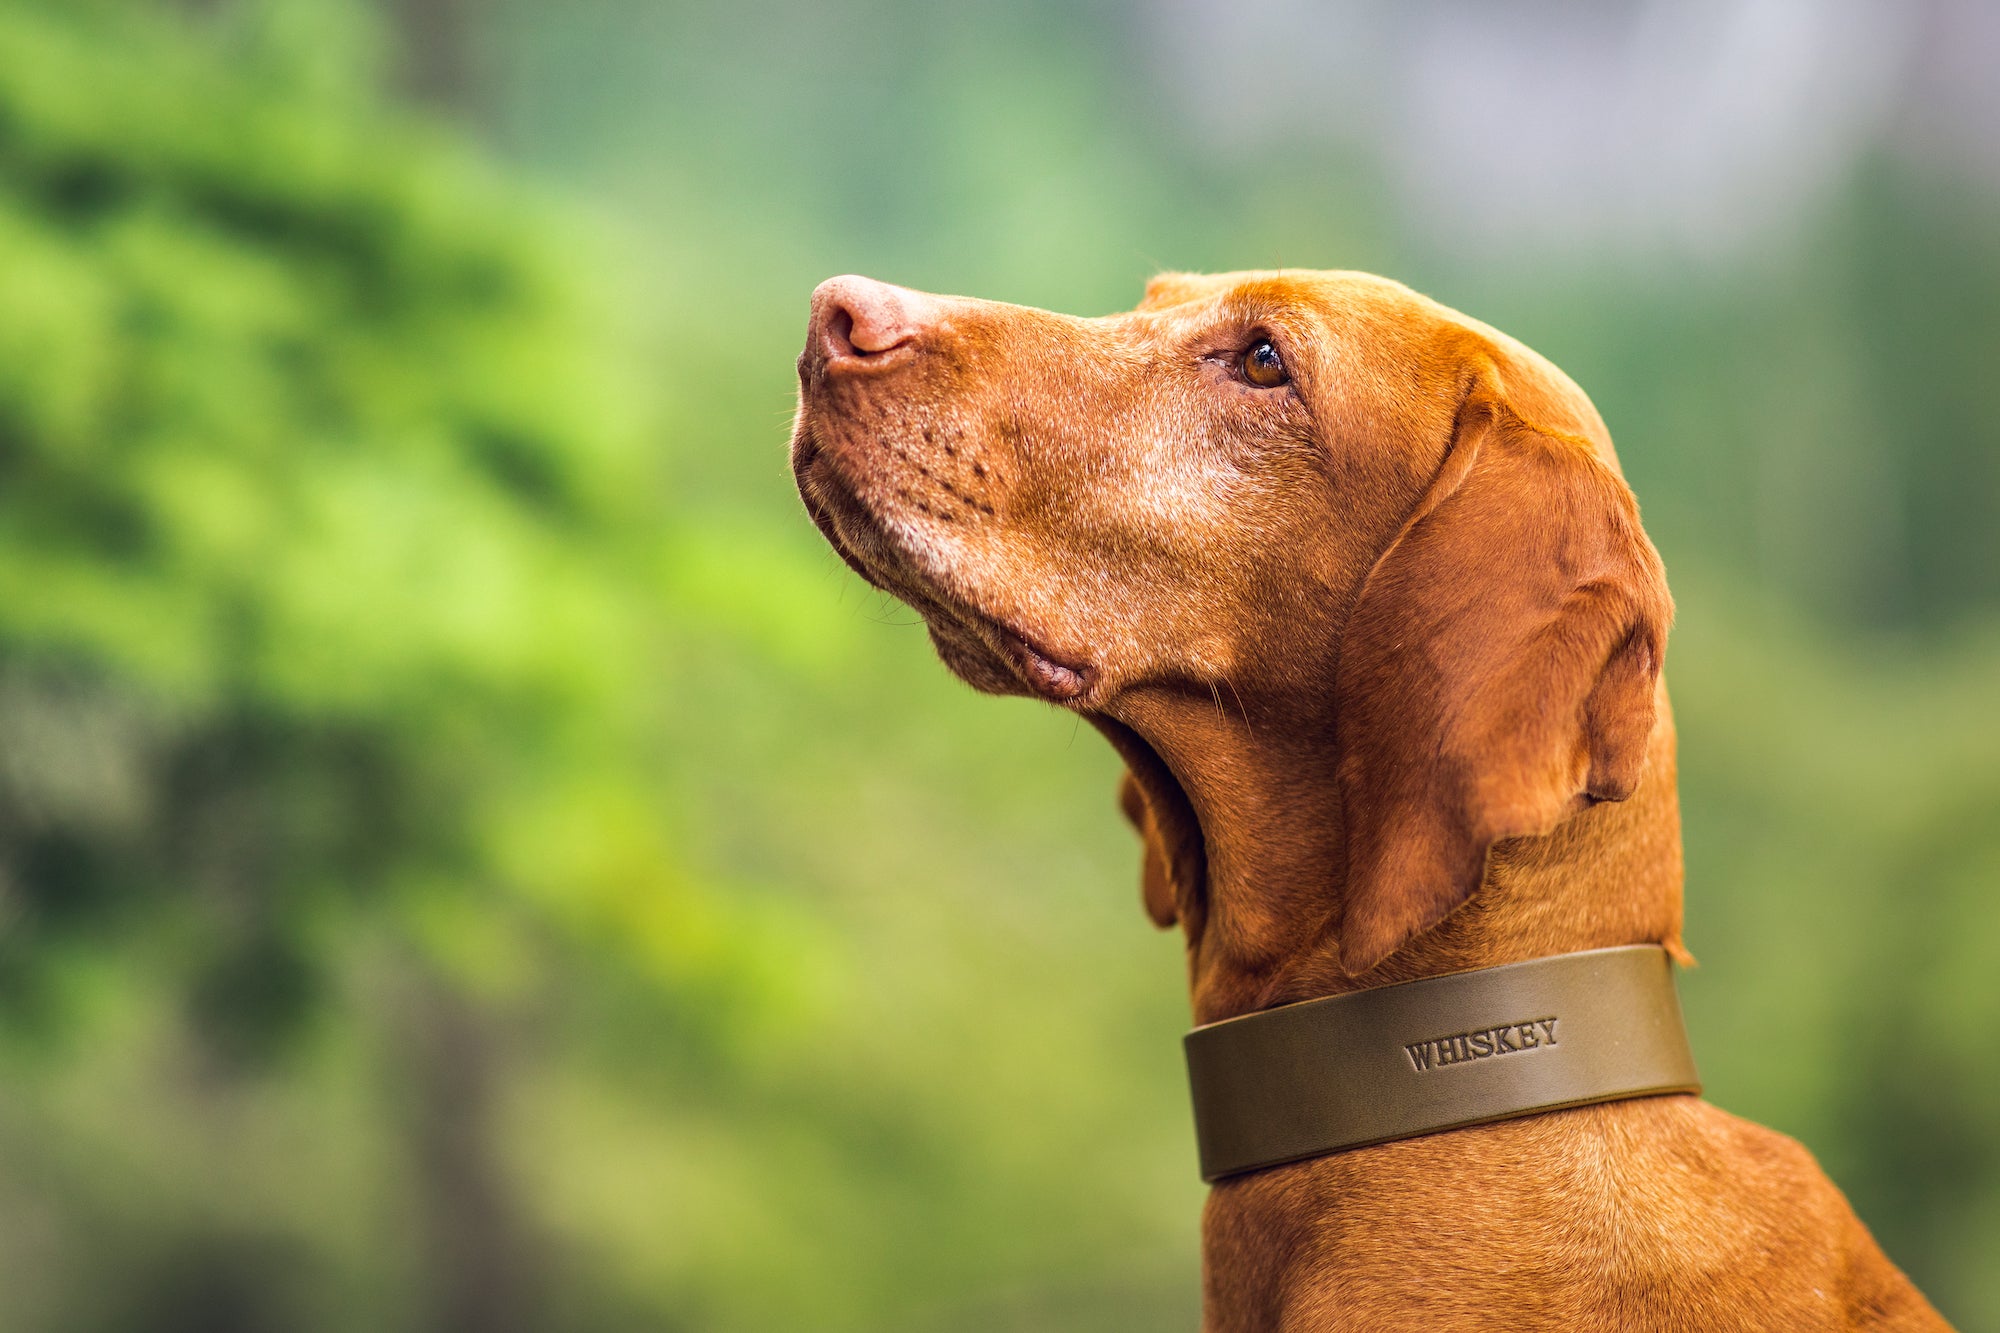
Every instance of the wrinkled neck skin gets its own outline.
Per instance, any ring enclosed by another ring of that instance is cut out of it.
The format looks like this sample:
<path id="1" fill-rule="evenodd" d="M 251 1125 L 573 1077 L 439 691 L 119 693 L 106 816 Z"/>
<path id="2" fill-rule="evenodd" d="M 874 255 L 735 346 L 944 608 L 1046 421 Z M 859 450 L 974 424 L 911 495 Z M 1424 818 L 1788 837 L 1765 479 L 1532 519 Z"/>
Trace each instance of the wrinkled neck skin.
<path id="1" fill-rule="evenodd" d="M 1225 689 L 1215 710 L 1136 706 L 1127 722 L 1171 774 L 1198 822 L 1205 864 L 1179 922 L 1186 936 L 1193 1018 L 1205 1023 L 1301 1000 L 1573 951 L 1658 942 L 1681 958 L 1682 868 L 1673 725 L 1663 681 L 1644 777 L 1629 800 L 1592 806 L 1566 818 L 1545 836 L 1510 839 L 1493 847 L 1481 887 L 1458 910 L 1362 975 L 1350 977 L 1340 967 L 1338 947 L 1345 855 L 1332 720 L 1238 701 Z"/>

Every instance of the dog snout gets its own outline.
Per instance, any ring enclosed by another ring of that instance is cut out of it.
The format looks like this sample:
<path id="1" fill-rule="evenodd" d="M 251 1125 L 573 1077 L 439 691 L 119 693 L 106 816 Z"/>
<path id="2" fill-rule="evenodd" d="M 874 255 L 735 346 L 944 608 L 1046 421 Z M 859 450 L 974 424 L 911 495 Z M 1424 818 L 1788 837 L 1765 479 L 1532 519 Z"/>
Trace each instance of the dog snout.
<path id="1" fill-rule="evenodd" d="M 837 374 L 879 369 L 896 359 L 892 354 L 913 344 L 938 319 L 937 301 L 925 294 L 854 274 L 827 279 L 814 290 L 806 349 L 799 366 L 803 377 L 818 372 Z"/>

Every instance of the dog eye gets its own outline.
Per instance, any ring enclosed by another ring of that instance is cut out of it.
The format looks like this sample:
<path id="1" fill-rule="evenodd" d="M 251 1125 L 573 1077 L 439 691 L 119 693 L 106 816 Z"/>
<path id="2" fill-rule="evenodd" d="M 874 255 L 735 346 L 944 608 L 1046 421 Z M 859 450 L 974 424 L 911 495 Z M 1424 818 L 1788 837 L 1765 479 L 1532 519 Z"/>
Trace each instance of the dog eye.
<path id="1" fill-rule="evenodd" d="M 1288 382 L 1289 376 L 1279 352 L 1270 340 L 1260 340 L 1243 353 L 1242 374 L 1253 385 L 1268 388 L 1281 386 Z"/>

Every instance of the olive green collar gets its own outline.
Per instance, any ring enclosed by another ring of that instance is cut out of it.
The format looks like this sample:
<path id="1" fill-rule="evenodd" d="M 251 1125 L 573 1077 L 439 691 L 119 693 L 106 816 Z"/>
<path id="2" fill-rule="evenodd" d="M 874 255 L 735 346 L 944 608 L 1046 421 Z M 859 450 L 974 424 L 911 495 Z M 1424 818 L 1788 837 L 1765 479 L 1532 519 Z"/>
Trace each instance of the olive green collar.
<path id="1" fill-rule="evenodd" d="M 1202 1175 L 1209 1180 L 1346 1149 L 1580 1105 L 1700 1089 L 1675 989 L 1671 962 L 1662 948 L 1646 944 L 1560 955 L 1306 1001 L 1198 1027 L 1185 1036 Z"/>

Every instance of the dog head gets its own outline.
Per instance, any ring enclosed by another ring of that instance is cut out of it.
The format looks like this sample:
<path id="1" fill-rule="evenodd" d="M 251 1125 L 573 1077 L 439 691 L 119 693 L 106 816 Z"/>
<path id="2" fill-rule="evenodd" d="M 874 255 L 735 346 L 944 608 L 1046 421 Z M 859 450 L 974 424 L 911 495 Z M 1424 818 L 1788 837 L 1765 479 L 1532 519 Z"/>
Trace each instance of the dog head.
<path id="1" fill-rule="evenodd" d="M 945 663 L 977 689 L 1038 696 L 1091 717 L 1133 769 L 1125 808 L 1148 836 L 1147 907 L 1163 924 L 1200 910 L 1201 822 L 1151 740 L 1221 706 L 1315 735 L 1339 792 L 1346 861 L 1339 874 L 1341 963 L 1359 974 L 1438 921 L 1477 887 L 1496 840 L 1546 832 L 1575 809 L 1630 794 L 1644 762 L 1671 608 L 1661 571 L 1595 410 L 1568 378 L 1526 348 L 1395 283 L 1361 274 L 1280 272 L 1156 278 L 1134 312 L 1089 319 L 836 277 L 815 291 L 791 457 L 801 493 L 824 535 L 865 578 L 919 610 Z"/>

